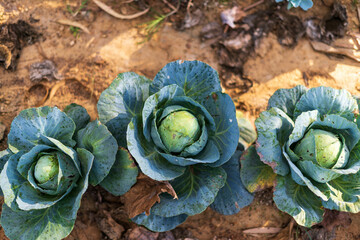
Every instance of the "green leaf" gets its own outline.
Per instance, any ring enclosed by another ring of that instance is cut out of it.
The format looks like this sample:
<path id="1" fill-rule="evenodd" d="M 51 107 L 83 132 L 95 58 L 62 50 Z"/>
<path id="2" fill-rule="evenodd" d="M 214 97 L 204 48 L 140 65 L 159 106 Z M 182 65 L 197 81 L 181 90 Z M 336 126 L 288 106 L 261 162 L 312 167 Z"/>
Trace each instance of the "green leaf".
<path id="1" fill-rule="evenodd" d="M 76 168 L 80 174 L 81 176 L 81 166 L 77 155 L 74 149 L 70 148 L 71 147 L 66 146 L 62 143 L 56 139 L 55 139 L 48 137 L 44 137 L 44 139 L 48 140 L 51 145 L 58 148 L 62 152 L 64 153 L 71 158 Z"/>
<path id="2" fill-rule="evenodd" d="M 270 98 L 268 102 L 268 106 L 267 108 L 268 110 L 273 107 L 275 107 L 281 110 L 285 113 L 292 119 L 294 119 L 294 113 L 295 107 L 297 103 L 302 96 L 302 95 L 306 93 L 307 89 L 305 86 L 299 85 L 295 87 L 290 89 L 278 89 Z"/>
<path id="3" fill-rule="evenodd" d="M 340 115 L 353 112 L 357 110 L 358 108 L 356 101 L 349 92 L 344 89 L 339 90 L 328 87 L 322 87 L 313 88 L 307 91 L 301 98 L 296 105 L 294 113 L 295 117 L 299 116 L 303 112 L 318 110 L 321 115 L 330 114 L 335 114 Z"/>
<path id="4" fill-rule="evenodd" d="M 293 217 L 298 224 L 302 226 L 309 227 L 322 221 L 323 220 L 324 210 L 322 206 L 321 200 L 309 190 L 306 186 L 302 186 L 297 184 L 291 179 L 290 175 L 285 177 L 277 175 L 277 182 L 275 186 L 274 195 L 274 201 L 279 210 L 283 211 L 287 213 Z"/>
<path id="5" fill-rule="evenodd" d="M 324 207 L 329 209 L 349 212 L 356 213 L 360 211 L 360 171 L 358 171 L 354 174 L 345 174 L 327 183 L 330 190 L 330 197 L 328 201 L 323 201 Z M 360 141 L 354 148 L 350 154 L 349 161 L 347 168 L 353 164 L 351 163 L 358 164 L 360 161 Z"/>
<path id="6" fill-rule="evenodd" d="M 310 190 L 316 195 L 322 199 L 324 200 L 328 200 L 330 194 L 328 188 L 325 184 L 319 183 L 304 175 L 301 171 L 291 160 L 288 154 L 284 151 L 283 153 L 288 162 L 289 165 L 291 170 L 291 176 L 294 181 L 298 184 L 303 186 L 307 186 L 309 190 Z"/>
<path id="7" fill-rule="evenodd" d="M 312 128 L 316 128 L 330 131 L 332 132 L 343 136 L 345 140 L 346 145 L 348 148 L 350 152 L 359 141 L 360 139 L 360 131 L 357 126 L 357 124 L 347 119 L 337 115 L 327 115 L 323 118 L 319 118 L 315 121 L 314 121 L 310 127 Z"/>
<path id="8" fill-rule="evenodd" d="M 76 126 L 75 133 L 86 126 L 90 120 L 90 117 L 85 108 L 77 104 L 73 103 L 71 103 L 71 104 L 65 107 L 64 111 L 74 122 Z"/>
<path id="9" fill-rule="evenodd" d="M 328 201 L 324 201 L 322 202 L 325 208 L 333 210 L 348 212 L 354 213 L 358 213 L 360 210 L 360 172 L 355 174 L 343 175 L 327 183 L 330 189 L 330 197 Z"/>
<path id="10" fill-rule="evenodd" d="M 250 146 L 243 154 L 241 157 L 241 165 L 240 174 L 242 182 L 246 188 L 250 192 L 255 192 L 263 190 L 268 187 L 272 187 L 276 178 L 276 174 L 273 171 L 271 167 L 263 163 L 258 155 L 256 151 L 255 146 Z"/>
<path id="11" fill-rule="evenodd" d="M 231 157 L 234 153 L 237 147 L 239 138 L 239 129 L 236 118 L 236 112 L 234 104 L 230 96 L 224 93 L 216 92 L 209 96 L 203 104 L 209 112 L 213 117 L 216 125 L 216 129 L 214 133 L 209 133 L 210 139 L 214 141 L 220 152 L 220 159 L 214 163 L 208 164 L 209 166 L 216 167 L 220 166 L 227 162 Z"/>
<path id="12" fill-rule="evenodd" d="M 177 166 L 170 163 L 160 155 L 156 149 L 154 144 L 148 142 L 145 138 L 142 133 L 142 128 L 141 119 L 134 117 L 130 123 L 128 127 L 127 136 L 127 141 L 128 149 L 131 154 L 139 165 L 140 168 L 143 173 L 153 179 L 159 181 L 164 181 L 171 180 L 183 174 L 185 170 L 185 167 Z"/>
<path id="13" fill-rule="evenodd" d="M 10 150 L 8 149 L 4 149 L 6 150 L 0 151 L 0 173 L 3 170 L 4 166 L 11 156 L 12 154 Z M 0 189 L 0 196 L 4 196 L 3 195 L 1 188 Z"/>
<path id="14" fill-rule="evenodd" d="M 256 141 L 257 137 L 257 135 L 256 131 L 253 126 L 249 121 L 250 120 L 246 119 L 241 111 L 236 111 L 236 116 L 240 134 L 239 143 L 242 144 L 244 149 Z"/>
<path id="15" fill-rule="evenodd" d="M 87 149 L 89 151 L 94 155 L 95 159 L 94 158 L 93 168 L 91 169 L 89 182 L 94 186 L 98 184 L 107 176 L 115 161 L 118 148 L 116 140 L 111 134 L 105 126 L 101 124 L 98 120 L 94 120 L 96 121 L 91 122 L 83 129 L 78 132 L 77 139 L 78 147 Z"/>
<path id="16" fill-rule="evenodd" d="M 262 112 L 255 122 L 256 127 L 258 132 L 258 137 L 256 146 L 258 154 L 263 162 L 269 165 L 274 171 L 274 172 L 283 176 L 287 175 L 289 172 L 289 168 L 284 157 L 282 153 L 282 147 L 288 140 L 289 136 L 292 131 L 294 127 L 294 123 L 283 111 L 279 109 L 274 107 L 267 111 Z"/>
<path id="17" fill-rule="evenodd" d="M 156 232 L 162 232 L 169 231 L 175 228 L 186 220 L 188 216 L 186 214 L 182 214 L 177 216 L 169 217 L 163 217 L 156 215 L 152 213 L 148 216 L 145 215 L 145 213 L 142 213 L 131 220 L 138 224 L 144 226 L 150 230 Z"/>
<path id="18" fill-rule="evenodd" d="M 10 132 L 8 136 L 8 142 L 10 150 L 14 153 L 22 150 L 24 151 L 28 151 L 37 145 L 43 143 L 42 135 L 56 139 L 66 145 L 73 146 L 76 144 L 72 139 L 76 126 L 72 119 L 62 112 L 56 107 L 51 108 L 46 106 L 47 107 L 32 108 L 21 111 L 19 115 L 12 121 Z"/>
<path id="19" fill-rule="evenodd" d="M 6 235 L 11 239 L 28 240 L 62 239 L 69 235 L 74 226 L 75 221 L 78 209 L 79 210 L 81 198 L 87 188 L 89 175 L 94 158 L 91 153 L 84 149 L 79 148 L 77 152 L 78 152 L 83 177 L 77 183 L 77 187 L 72 190 L 67 196 L 56 204 L 46 209 L 27 211 L 14 211 L 4 204 L 1 217 L 1 223 Z"/>
<path id="20" fill-rule="evenodd" d="M 185 61 L 179 60 L 174 62 L 169 63 L 157 73 L 151 85 L 150 89 L 152 93 L 157 92 L 165 86 L 173 84 L 176 84 L 184 90 L 185 95 L 192 98 L 196 101 L 201 102 L 208 96 L 213 92 L 222 91 L 219 78 L 217 72 L 213 68 L 206 64 L 202 62 L 198 61 Z"/>
<path id="21" fill-rule="evenodd" d="M 193 165 L 195 166 L 188 167 L 185 173 L 181 176 L 171 181 L 170 183 L 177 194 L 178 199 L 175 199 L 170 195 L 166 193 L 160 195 L 160 203 L 155 204 L 152 208 L 152 213 L 159 216 L 166 217 L 174 217 L 182 214 L 193 215 L 203 212 L 214 200 L 219 190 L 224 186 L 226 179 L 226 172 L 221 167 L 215 168 L 198 165 Z"/>
<path id="22" fill-rule="evenodd" d="M 35 162 L 29 170 L 27 175 L 28 181 L 23 183 L 20 187 L 17 195 L 16 202 L 18 205 L 19 209 L 27 211 L 30 210 L 47 208 L 54 205 L 59 201 L 65 197 L 68 193 L 72 191 L 79 177 L 79 173 L 76 168 L 71 159 L 66 155 L 62 153 L 58 152 L 57 157 L 59 164 L 59 169 L 58 184 L 57 189 L 53 190 L 46 190 L 39 187 L 36 181 L 33 176 Z"/>
<path id="23" fill-rule="evenodd" d="M 126 149 L 121 148 L 117 153 L 115 162 L 109 173 L 105 178 L 100 184 L 103 188 L 111 193 L 116 196 L 124 195 L 137 181 L 138 169 L 133 159 L 129 153 Z"/>
<path id="24" fill-rule="evenodd" d="M 165 153 L 159 151 L 159 154 L 162 156 L 171 163 L 175 165 L 183 166 L 187 166 L 197 164 L 206 163 L 210 164 L 215 162 L 219 160 L 220 154 L 218 149 L 216 145 L 213 140 L 209 140 L 206 145 L 204 149 L 198 154 L 192 157 L 183 157 L 178 155 L 174 155 Z"/>
<path id="25" fill-rule="evenodd" d="M 158 92 L 152 95 L 145 101 L 143 110 L 142 111 L 143 133 L 147 141 L 151 141 L 151 127 L 153 120 L 155 117 L 154 113 L 159 109 L 165 108 L 167 107 L 166 103 L 167 103 L 177 96 L 183 96 L 184 94 L 183 90 L 179 87 L 177 85 L 173 84 L 173 85 L 166 86 L 163 88 Z M 176 103 L 172 104 L 176 106 Z"/>
<path id="26" fill-rule="evenodd" d="M 68 220 L 60 217 L 56 212 L 51 211 L 51 209 L 47 209 L 27 211 L 14 211 L 5 204 L 3 204 L 1 218 L 1 224 L 4 229 L 5 235 L 11 239 L 24 240 L 35 240 L 58 239 L 62 239 L 66 237 L 72 230 L 76 219 Z"/>
<path id="27" fill-rule="evenodd" d="M 151 81 L 145 77 L 132 72 L 126 72 L 118 75 L 107 89 L 103 91 L 97 104 L 98 111 L 100 122 L 106 125 L 117 141 L 120 146 L 126 147 L 126 135 L 127 127 L 132 118 L 137 115 L 140 115 L 145 101 L 149 96 L 149 86 Z"/>
<path id="28" fill-rule="evenodd" d="M 26 179 L 21 176 L 17 170 L 17 165 L 19 161 L 19 158 L 22 156 L 23 152 L 19 152 L 11 156 L 5 164 L 3 169 L 0 175 L 0 185 L 4 196 L 4 200 L 5 204 L 12 208 L 16 207 L 16 196 L 20 187 L 26 180 Z"/>
<path id="29" fill-rule="evenodd" d="M 238 213 L 240 209 L 250 204 L 253 200 L 253 195 L 247 191 L 241 181 L 240 174 L 240 163 L 239 163 L 242 152 L 237 150 L 230 160 L 221 167 L 225 170 L 227 176 L 225 186 L 221 188 L 216 197 L 214 201 L 210 206 L 214 210 L 224 215 L 230 215 Z M 272 169 L 267 166 L 270 170 Z"/>
<path id="30" fill-rule="evenodd" d="M 31 150 L 20 157 L 19 162 L 17 165 L 17 169 L 20 174 L 25 178 L 27 178 L 28 172 L 30 168 L 35 161 L 37 161 L 37 158 L 38 154 L 44 151 L 47 151 L 54 148 L 49 146 L 43 145 L 38 145 L 34 147 Z"/>

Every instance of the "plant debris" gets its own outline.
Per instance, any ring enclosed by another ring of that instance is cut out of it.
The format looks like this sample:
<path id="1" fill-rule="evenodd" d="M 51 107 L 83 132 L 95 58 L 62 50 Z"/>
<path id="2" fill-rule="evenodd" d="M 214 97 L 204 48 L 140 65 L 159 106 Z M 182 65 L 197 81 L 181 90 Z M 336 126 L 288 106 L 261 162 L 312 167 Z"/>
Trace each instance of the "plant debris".
<path id="1" fill-rule="evenodd" d="M 220 16 L 223 24 L 227 24 L 228 25 L 232 28 L 236 28 L 235 23 L 236 22 L 242 19 L 246 14 L 242 9 L 242 8 L 238 6 L 234 6 L 233 8 L 229 9 L 223 11 Z"/>
<path id="2" fill-rule="evenodd" d="M 98 0 L 93 0 L 94 3 L 100 8 L 104 11 L 108 13 L 110 15 L 116 18 L 123 19 L 134 19 L 143 15 L 147 13 L 150 9 L 151 8 L 148 8 L 144 10 L 134 14 L 130 15 L 123 15 L 116 12 L 108 6 L 102 2 Z"/>
<path id="3" fill-rule="evenodd" d="M 71 21 L 67 19 L 60 19 L 56 21 L 57 23 L 61 24 L 75 27 L 79 28 L 85 32 L 85 33 L 90 34 L 90 33 L 89 29 L 82 24 L 74 21 Z"/>
<path id="4" fill-rule="evenodd" d="M 98 224 L 101 231 L 111 240 L 116 240 L 121 238 L 122 234 L 124 231 L 125 230 L 124 227 L 119 224 L 111 217 L 110 213 L 104 210 L 105 211 L 103 211 L 106 216 L 106 218 L 102 218 Z"/>
<path id="5" fill-rule="evenodd" d="M 0 122 L 0 141 L 4 138 L 4 134 L 6 129 L 6 126 Z"/>
<path id="6" fill-rule="evenodd" d="M 133 218 L 138 215 L 144 212 L 148 215 L 150 214 L 150 209 L 156 202 L 160 202 L 160 197 L 158 196 L 162 193 L 167 193 L 171 195 L 177 200 L 177 195 L 170 183 L 166 182 L 162 182 L 156 181 L 142 174 L 138 178 L 136 184 L 124 195 L 125 201 L 125 208 L 129 216 L 129 218 Z"/>
<path id="7" fill-rule="evenodd" d="M 5 69 L 6 69 L 10 66 L 11 62 L 11 58 L 12 58 L 11 52 L 8 48 L 7 46 L 0 44 L 0 62 L 3 62 L 4 64 Z"/>
<path id="8" fill-rule="evenodd" d="M 338 54 L 346 56 L 358 62 L 360 62 L 360 52 L 358 48 L 357 49 L 355 43 L 353 48 L 349 48 L 337 47 L 332 46 L 325 43 L 312 41 L 311 44 L 314 49 L 315 50 L 321 52 L 332 54 Z"/>
<path id="9" fill-rule="evenodd" d="M 203 28 L 201 35 L 202 39 L 208 39 L 215 38 L 216 42 L 215 46 L 217 50 L 220 64 L 226 69 L 236 75 L 240 76 L 240 81 L 235 81 L 227 76 L 222 76 L 223 84 L 229 88 L 237 88 L 243 93 L 248 91 L 253 86 L 252 81 L 243 75 L 243 67 L 247 60 L 256 53 L 261 48 L 262 39 L 271 33 L 275 34 L 280 45 L 290 48 L 296 46 L 300 38 L 306 35 L 313 41 L 320 41 L 324 43 L 312 42 L 314 49 L 329 53 L 336 53 L 348 56 L 358 61 L 359 55 L 357 48 L 343 49 L 334 49 L 334 47 L 325 45 L 331 43 L 335 40 L 345 36 L 348 23 L 346 8 L 337 2 L 332 5 L 330 14 L 322 19 L 314 17 L 304 20 L 301 19 L 297 16 L 289 14 L 284 4 L 279 4 L 267 3 L 266 9 L 257 11 L 251 14 L 246 15 L 247 8 L 241 8 L 236 6 L 221 13 L 221 17 L 223 24 L 230 26 L 230 29 L 226 27 L 224 33 L 220 32 L 218 26 L 214 23 L 210 23 Z M 263 2 L 259 0 L 258 4 Z"/>
<path id="10" fill-rule="evenodd" d="M 306 35 L 312 40 L 320 41 L 329 44 L 335 40 L 344 37 L 347 29 L 348 24 L 348 20 L 346 8 L 342 5 L 338 3 L 334 3 L 331 8 L 331 12 L 329 16 L 323 19 L 319 19 L 315 17 L 306 20 L 304 24 L 306 27 Z"/>
<path id="11" fill-rule="evenodd" d="M 244 17 L 238 22 L 236 28 L 230 30 L 224 35 L 217 45 L 220 64 L 234 73 L 240 76 L 244 83 L 230 84 L 225 81 L 224 85 L 229 87 L 242 89 L 243 93 L 252 87 L 252 81 L 244 76 L 243 75 L 243 66 L 248 59 L 260 45 L 262 38 L 273 32 L 277 37 L 280 44 L 287 47 L 294 47 L 298 41 L 305 33 L 305 29 L 299 17 L 290 14 L 284 9 L 272 4 L 265 10 L 260 10 Z"/>
<path id="12" fill-rule="evenodd" d="M 58 71 L 55 65 L 52 61 L 48 60 L 46 60 L 42 62 L 33 63 L 30 67 L 30 80 L 34 82 L 38 82 L 44 79 L 49 80 L 47 81 L 59 80 L 62 78 L 61 77 L 58 73 Z"/>
<path id="13" fill-rule="evenodd" d="M 203 14 L 201 10 L 199 8 L 192 13 L 188 12 L 187 13 L 184 19 L 184 22 L 180 29 L 186 29 L 191 28 L 199 24 L 202 18 L 203 18 Z"/>
<path id="14" fill-rule="evenodd" d="M 137 228 L 129 229 L 126 235 L 126 239 L 131 240 L 157 240 L 159 235 L 159 233 L 152 232 L 142 227 L 135 227 Z"/>
<path id="15" fill-rule="evenodd" d="M 0 25 L 0 60 L 4 65 L 5 69 L 8 69 L 14 71 L 16 70 L 17 62 L 20 56 L 21 51 L 23 47 L 33 44 L 38 41 L 40 35 L 33 27 L 23 20 L 19 20 L 15 23 L 7 24 Z"/>

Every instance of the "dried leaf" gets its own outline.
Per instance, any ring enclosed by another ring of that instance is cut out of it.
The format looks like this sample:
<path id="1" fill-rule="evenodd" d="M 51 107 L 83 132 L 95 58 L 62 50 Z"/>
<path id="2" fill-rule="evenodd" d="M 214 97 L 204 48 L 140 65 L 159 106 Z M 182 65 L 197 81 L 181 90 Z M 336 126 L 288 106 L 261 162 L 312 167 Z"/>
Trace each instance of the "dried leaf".
<path id="1" fill-rule="evenodd" d="M 55 21 L 60 24 L 72 26 L 77 27 L 84 31 L 85 33 L 90 34 L 90 33 L 89 29 L 80 23 L 73 21 L 71 21 L 67 19 L 62 19 Z"/>
<path id="2" fill-rule="evenodd" d="M 257 227 L 259 228 L 254 228 L 248 229 L 243 231 L 244 234 L 276 234 L 280 232 L 283 228 L 275 227 Z"/>
<path id="3" fill-rule="evenodd" d="M 355 46 L 354 49 L 344 48 L 336 48 L 334 47 L 321 42 L 319 42 L 311 41 L 311 44 L 314 49 L 314 50 L 322 52 L 334 54 L 338 54 L 346 56 L 358 62 L 360 62 L 360 51 L 356 50 Z"/>
<path id="4" fill-rule="evenodd" d="M 156 202 L 160 202 L 160 197 L 158 196 L 162 193 L 167 193 L 171 195 L 177 200 L 177 195 L 173 188 L 169 182 L 162 182 L 156 181 L 142 174 L 138 178 L 136 184 L 124 195 L 125 201 L 125 209 L 128 214 L 130 218 L 132 218 L 144 212 L 148 215 L 150 214 L 150 209 Z"/>
<path id="5" fill-rule="evenodd" d="M 99 7 L 110 15 L 116 18 L 123 19 L 133 19 L 141 16 L 147 13 L 150 9 L 151 8 L 148 8 L 142 11 L 135 14 L 129 15 L 123 15 L 116 12 L 108 6 L 100 1 L 98 0 L 93 0 L 94 3 Z"/>
<path id="6" fill-rule="evenodd" d="M 133 229 L 129 229 L 127 233 L 126 239 L 131 240 L 157 240 L 159 235 L 159 233 L 155 233 L 148 230 L 142 227 L 137 227 Z"/>
<path id="7" fill-rule="evenodd" d="M 235 22 L 240 20 L 245 16 L 247 15 L 242 9 L 241 7 L 237 6 L 234 7 L 226 10 L 222 12 L 220 16 L 223 24 L 227 24 L 228 25 L 232 28 L 235 28 Z"/>
<path id="8" fill-rule="evenodd" d="M 183 29 L 187 29 L 195 26 L 199 24 L 203 16 L 202 10 L 198 9 L 197 10 L 192 13 L 192 14 L 189 12 L 187 13 L 184 20 L 184 24 L 182 28 Z"/>
<path id="9" fill-rule="evenodd" d="M 105 211 L 103 211 L 106 216 L 106 218 L 100 219 L 102 220 L 98 223 L 99 225 L 100 230 L 111 240 L 116 240 L 121 238 L 122 234 L 125 230 L 124 227 L 119 224 L 111 217 L 110 213 L 104 210 Z"/>
<path id="10" fill-rule="evenodd" d="M 11 62 L 12 55 L 10 50 L 9 50 L 7 46 L 0 44 L 0 62 L 4 62 L 4 66 L 6 70 L 9 66 L 10 66 Z"/>
<path id="11" fill-rule="evenodd" d="M 251 35 L 244 32 L 242 32 L 235 37 L 236 38 L 226 39 L 223 44 L 229 51 L 234 51 L 240 50 L 244 48 L 249 47 L 252 43 L 252 37 Z"/>
<path id="12" fill-rule="evenodd" d="M 62 76 L 58 75 L 58 71 L 55 65 L 52 61 L 48 60 L 46 60 L 42 62 L 33 63 L 30 67 L 30 80 L 34 82 L 37 82 L 42 80 L 45 79 L 49 81 L 56 80 L 54 79 L 58 80 L 62 78 L 60 77 Z"/>

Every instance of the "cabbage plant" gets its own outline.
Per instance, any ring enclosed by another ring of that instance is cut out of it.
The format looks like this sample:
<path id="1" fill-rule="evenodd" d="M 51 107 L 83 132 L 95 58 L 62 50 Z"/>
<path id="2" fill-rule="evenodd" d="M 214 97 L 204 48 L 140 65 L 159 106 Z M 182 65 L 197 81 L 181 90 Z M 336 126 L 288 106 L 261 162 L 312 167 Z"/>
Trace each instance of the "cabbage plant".
<path id="1" fill-rule="evenodd" d="M 84 107 L 71 103 L 63 112 L 55 107 L 47 107 L 33 108 L 24 110 L 13 120 L 8 138 L 8 148 L 0 153 L 0 166 L 2 170 L 0 176 L 0 184 L 4 197 L 4 203 L 2 209 L 1 224 L 8 238 L 17 240 L 46 239 L 63 239 L 70 233 L 74 226 L 81 199 L 89 184 L 95 185 L 99 184 L 109 188 L 128 190 L 136 180 L 138 170 L 134 167 L 117 171 L 118 177 L 110 173 L 122 166 L 129 166 L 133 163 L 124 150 L 118 150 L 117 142 L 105 126 L 98 121 L 89 122 L 90 118 Z"/>
<path id="2" fill-rule="evenodd" d="M 288 2 L 288 9 L 292 8 L 293 7 L 300 7 L 304 10 L 307 11 L 309 9 L 313 6 L 313 4 L 312 0 L 287 0 Z M 274 0 L 278 3 L 279 2 L 283 2 L 283 0 Z"/>
<path id="3" fill-rule="evenodd" d="M 167 193 L 160 194 L 160 201 L 151 208 L 150 215 L 141 214 L 132 219 L 136 223 L 143 225 L 154 231 L 166 231 L 174 228 L 186 220 L 188 216 L 194 215 L 202 212 L 210 205 L 219 212 L 226 214 L 234 214 L 252 201 L 252 195 L 240 184 L 239 163 L 239 151 L 233 156 L 238 146 L 239 136 L 239 128 L 237 123 L 235 107 L 230 97 L 222 91 L 217 72 L 208 65 L 199 61 L 176 61 L 168 64 L 158 72 L 153 81 L 132 72 L 121 73 L 101 95 L 98 104 L 99 119 L 111 132 L 116 138 L 120 146 L 128 148 L 143 173 L 153 179 L 159 181 L 169 181 L 177 195 L 177 200 Z"/>
<path id="4" fill-rule="evenodd" d="M 360 211 L 360 118 L 357 113 L 359 108 L 357 99 L 345 90 L 338 90 L 328 87 L 320 87 L 308 89 L 303 86 L 297 86 L 291 89 L 281 89 L 276 91 L 269 100 L 267 111 L 263 111 L 255 122 L 258 134 L 256 145 L 249 148 L 247 152 L 243 154 L 241 162 L 241 179 L 249 191 L 253 192 L 269 186 L 274 182 L 274 201 L 279 209 L 291 215 L 299 225 L 309 227 L 322 221 L 325 209 L 356 213 Z"/>

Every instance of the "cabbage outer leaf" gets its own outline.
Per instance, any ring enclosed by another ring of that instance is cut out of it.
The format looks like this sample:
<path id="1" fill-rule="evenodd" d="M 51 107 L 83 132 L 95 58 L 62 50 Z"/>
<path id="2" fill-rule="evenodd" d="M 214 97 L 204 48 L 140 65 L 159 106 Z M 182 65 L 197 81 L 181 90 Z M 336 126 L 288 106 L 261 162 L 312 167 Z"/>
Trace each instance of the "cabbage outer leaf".
<path id="1" fill-rule="evenodd" d="M 8 136 L 8 140 L 9 148 L 13 153 L 17 153 L 19 151 L 29 151 L 35 146 L 44 142 L 41 136 L 50 137 L 56 139 L 66 145 L 73 147 L 76 143 L 72 139 L 76 127 L 74 121 L 63 112 L 56 107 L 47 107 L 32 108 L 21 111 L 19 115 L 12 121 L 10 132 Z"/>
<path id="2" fill-rule="evenodd" d="M 100 183 L 107 176 L 115 161 L 118 148 L 118 145 L 115 138 L 111 134 L 108 130 L 105 125 L 100 124 L 99 120 L 95 120 L 95 121 L 88 123 L 86 127 L 78 132 L 77 141 L 78 147 L 87 149 L 89 151 L 94 155 L 95 159 L 90 174 L 89 183 L 94 186 Z"/>
<path id="3" fill-rule="evenodd" d="M 279 210 L 283 211 L 287 213 L 293 217 L 298 224 L 306 227 L 310 227 L 315 224 L 321 222 L 323 219 L 324 211 L 321 200 L 309 190 L 307 186 L 302 186 L 293 181 L 289 175 L 284 177 L 279 175 L 277 177 L 277 181 L 274 192 L 274 201 Z"/>
<path id="4" fill-rule="evenodd" d="M 359 171 L 355 174 L 343 175 L 327 183 L 330 190 L 330 197 L 328 201 L 323 201 L 324 207 L 333 210 L 357 213 L 360 211 L 360 173 Z M 360 141 L 354 148 L 350 155 L 349 161 L 355 161 L 360 162 Z"/>
<path id="5" fill-rule="evenodd" d="M 295 87 L 290 89 L 278 89 L 270 98 L 268 102 L 267 110 L 272 109 L 270 108 L 275 107 L 281 110 L 285 113 L 292 119 L 294 120 L 294 113 L 295 107 L 302 95 L 306 93 L 307 89 L 304 85 L 299 85 Z"/>
<path id="6" fill-rule="evenodd" d="M 248 205 L 252 202 L 254 198 L 252 194 L 248 192 L 242 183 L 240 177 L 240 163 L 239 163 L 242 152 L 237 150 L 230 160 L 221 167 L 225 170 L 227 176 L 225 185 L 219 191 L 214 201 L 210 206 L 214 210 L 224 215 L 230 215 L 238 213 L 240 209 Z M 272 169 L 267 166 L 270 170 Z"/>
<path id="7" fill-rule="evenodd" d="M 4 149 L 6 150 L 0 151 L 0 173 L 3 169 L 5 164 L 9 159 L 12 154 L 10 150 L 8 149 Z M 0 196 L 4 196 L 3 195 L 1 188 L 0 189 Z"/>
<path id="8" fill-rule="evenodd" d="M 240 137 L 238 124 L 237 123 L 235 106 L 230 96 L 224 93 L 219 92 L 215 92 L 208 97 L 203 104 L 210 114 L 212 115 L 215 122 L 216 128 L 215 132 L 213 134 L 209 134 L 209 139 L 213 140 L 218 148 L 220 152 L 220 159 L 217 161 L 208 165 L 212 167 L 217 167 L 222 165 L 228 161 L 234 153 L 237 147 L 239 138 Z"/>
<path id="9" fill-rule="evenodd" d="M 236 111 L 236 116 L 239 129 L 240 136 L 239 139 L 239 143 L 243 146 L 243 150 L 244 149 L 248 148 L 248 146 L 255 142 L 257 138 L 257 134 L 256 131 L 250 121 L 244 117 L 242 112 L 240 111 Z"/>
<path id="10" fill-rule="evenodd" d="M 276 176 L 274 172 L 271 167 L 261 161 L 256 151 L 255 146 L 250 146 L 243 154 L 240 161 L 241 165 L 240 174 L 242 182 L 246 188 L 250 192 L 255 192 L 260 191 L 273 186 Z"/>
<path id="11" fill-rule="evenodd" d="M 294 127 L 294 123 L 283 111 L 279 109 L 274 107 L 267 111 L 261 113 L 258 119 L 256 119 L 255 124 L 257 128 L 258 133 L 258 137 L 256 145 L 257 151 L 259 156 L 262 161 L 270 166 L 274 171 L 274 172 L 283 176 L 287 175 L 289 172 L 289 167 L 282 153 L 282 147 L 288 139 Z"/>
<path id="12" fill-rule="evenodd" d="M 158 72 L 150 86 L 150 91 L 153 93 L 157 92 L 165 86 L 175 84 L 182 88 L 186 96 L 190 97 L 197 101 L 201 103 L 213 92 L 222 91 L 219 78 L 217 72 L 213 68 L 206 64 L 202 62 L 198 61 L 185 61 L 179 60 L 167 64 L 167 65 Z"/>
<path id="13" fill-rule="evenodd" d="M 145 215 L 145 213 L 143 213 L 131 219 L 136 223 L 144 226 L 150 230 L 156 232 L 163 232 L 171 230 L 175 228 L 186 220 L 188 216 L 185 214 L 183 214 L 171 217 L 164 217 L 156 215 L 152 213 L 148 216 Z"/>
<path id="14" fill-rule="evenodd" d="M 152 207 L 152 213 L 159 216 L 167 217 L 171 217 L 183 214 L 190 215 L 198 214 L 204 211 L 214 200 L 220 189 L 224 186 L 226 179 L 226 172 L 221 167 L 215 168 L 198 165 L 193 165 L 195 166 L 188 167 L 183 175 L 171 181 L 170 183 L 177 194 L 178 199 L 174 199 L 170 194 L 160 194 L 160 202 L 156 204 Z"/>
<path id="15" fill-rule="evenodd" d="M 103 188 L 111 193 L 116 196 L 119 196 L 124 194 L 136 183 L 137 179 L 138 172 L 138 168 L 135 163 L 129 152 L 125 148 L 120 148 L 117 153 L 115 162 L 109 173 L 105 178 L 100 184 Z"/>
<path id="16" fill-rule="evenodd" d="M 335 89 L 328 87 L 322 87 L 313 88 L 309 90 L 301 97 L 296 106 L 294 113 L 295 117 L 299 116 L 303 112 L 311 111 L 316 110 L 322 115 L 329 114 L 333 114 L 340 115 L 358 110 L 358 106 L 356 101 L 350 93 L 344 89 L 340 90 Z"/>
<path id="17" fill-rule="evenodd" d="M 117 76 L 108 88 L 103 91 L 97 104 L 98 113 L 100 122 L 106 125 L 117 141 L 120 146 L 126 147 L 126 138 L 127 126 L 133 117 L 141 114 L 145 100 L 149 97 L 149 88 L 151 81 L 145 77 L 132 72 L 125 72 L 127 73 L 122 73 Z"/>
<path id="18" fill-rule="evenodd" d="M 71 104 L 65 107 L 63 111 L 68 116 L 73 120 L 76 126 L 75 133 L 86 126 L 89 122 L 90 121 L 90 117 L 85 108 L 77 104 L 73 103 L 71 103 Z"/>

